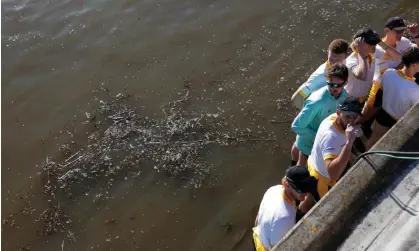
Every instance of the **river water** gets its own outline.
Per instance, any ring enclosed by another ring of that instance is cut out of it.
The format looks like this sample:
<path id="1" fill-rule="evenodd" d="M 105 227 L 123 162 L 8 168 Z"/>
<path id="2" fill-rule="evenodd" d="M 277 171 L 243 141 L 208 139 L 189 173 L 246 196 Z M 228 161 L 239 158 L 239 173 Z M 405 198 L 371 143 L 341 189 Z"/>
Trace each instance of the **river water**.
<path id="1" fill-rule="evenodd" d="M 101 0 L 79 1 L 2 0 L 2 220 L 9 216 L 13 223 L 2 223 L 3 250 L 245 250 L 251 246 L 249 231 L 263 192 L 270 186 L 279 182 L 289 161 L 289 151 L 294 136 L 288 128 L 296 112 L 288 102 L 290 95 L 325 58 L 327 45 L 334 38 L 350 39 L 355 30 L 368 23 L 382 33 L 382 23 L 391 15 L 401 15 L 408 21 L 418 20 L 419 1 L 362 0 L 271 1 L 260 0 L 200 1 L 179 0 L 175 1 L 117 1 Z M 244 128 L 263 125 L 276 134 L 276 141 L 224 149 L 212 149 L 212 160 L 216 167 L 211 174 L 214 184 L 200 188 L 186 188 L 166 175 L 147 169 L 141 177 L 120 182 L 111 190 L 112 198 L 98 205 L 92 203 L 91 194 L 64 203 L 66 212 L 70 214 L 75 241 L 68 241 L 68 232 L 44 236 L 40 235 L 41 224 L 34 222 L 48 205 L 47 198 L 42 194 L 39 165 L 48 156 L 57 156 L 57 147 L 64 142 L 74 141 L 75 145 L 80 144 L 85 129 L 80 122 L 87 112 L 91 111 L 96 89 L 106 86 L 114 95 L 123 90 L 136 98 L 134 104 L 145 116 L 160 117 L 162 105 L 178 97 L 185 85 L 191 88 L 192 96 L 212 100 L 208 102 L 196 102 L 195 109 L 210 110 L 223 110 Z M 268 123 L 269 119 L 286 123 Z M 114 224 L 105 224 L 110 218 Z"/>

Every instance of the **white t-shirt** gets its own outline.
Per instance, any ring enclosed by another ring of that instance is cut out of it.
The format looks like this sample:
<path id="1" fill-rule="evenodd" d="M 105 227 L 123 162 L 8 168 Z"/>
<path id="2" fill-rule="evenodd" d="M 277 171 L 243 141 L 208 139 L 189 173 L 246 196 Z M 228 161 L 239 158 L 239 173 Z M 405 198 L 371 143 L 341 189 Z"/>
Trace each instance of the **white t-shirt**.
<path id="1" fill-rule="evenodd" d="M 307 81 L 300 86 L 298 90 L 299 90 L 301 95 L 306 98 L 312 94 L 310 93 L 312 93 L 321 88 L 327 85 L 326 80 L 325 73 L 327 69 L 331 67 L 330 63 L 327 60 L 326 62 L 320 65 L 310 76 Z"/>
<path id="2" fill-rule="evenodd" d="M 313 168 L 320 174 L 326 178 L 330 180 L 328 173 L 324 164 L 325 159 L 333 159 L 337 157 L 341 152 L 343 148 L 346 143 L 346 138 L 345 131 L 337 125 L 336 120 L 337 116 L 336 112 L 325 119 L 321 123 L 316 135 L 314 143 L 311 154 L 308 159 L 308 164 Z"/>
<path id="3" fill-rule="evenodd" d="M 378 80 L 378 84 L 382 84 L 381 85 L 383 92 L 382 108 L 390 115 L 397 120 L 401 118 L 409 109 L 419 101 L 419 85 L 416 83 L 414 78 L 410 78 L 404 75 L 402 71 L 397 70 L 393 69 L 389 69 L 384 72 L 380 79 Z"/>
<path id="4" fill-rule="evenodd" d="M 296 210 L 295 206 L 291 205 L 284 197 L 284 189 L 282 185 L 277 185 L 269 188 L 265 193 L 260 206 L 257 219 L 258 224 L 255 228 L 255 231 L 265 248 L 270 249 L 278 243 L 295 224 Z"/>
<path id="5" fill-rule="evenodd" d="M 376 59 L 376 71 L 380 74 L 381 74 L 387 69 L 392 68 L 396 68 L 401 62 L 401 60 L 393 60 L 389 58 L 389 55 L 381 46 L 377 45 L 376 48 L 376 52 L 375 50 L 374 56 Z M 417 46 L 417 45 L 413 43 L 408 39 L 402 36 L 401 40 L 396 43 L 396 45 L 395 49 L 401 54 L 402 54 L 408 49 L 413 46 Z M 385 39 L 384 37 L 383 40 Z"/>
<path id="6" fill-rule="evenodd" d="M 374 77 L 375 67 L 375 58 L 370 54 L 367 59 L 368 69 L 366 80 L 362 80 L 358 79 L 354 76 L 353 72 L 358 65 L 358 52 L 353 52 L 346 60 L 346 65 L 349 71 L 348 82 L 345 88 L 347 91 L 349 96 L 352 96 L 358 98 L 365 98 L 368 96 L 372 83 Z"/>

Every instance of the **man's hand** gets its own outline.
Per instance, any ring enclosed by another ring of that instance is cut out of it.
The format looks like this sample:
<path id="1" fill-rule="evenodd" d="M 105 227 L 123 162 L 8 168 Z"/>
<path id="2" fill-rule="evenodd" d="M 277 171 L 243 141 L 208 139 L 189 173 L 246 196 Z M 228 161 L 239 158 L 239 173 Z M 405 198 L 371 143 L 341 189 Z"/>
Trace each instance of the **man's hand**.
<path id="1" fill-rule="evenodd" d="M 356 50 L 357 50 L 359 54 L 362 58 L 366 58 L 367 54 L 368 56 L 367 47 L 368 45 L 366 44 L 362 38 L 356 38 L 355 41 L 354 46 Z"/>
<path id="2" fill-rule="evenodd" d="M 348 125 L 345 131 L 346 136 L 347 140 L 347 142 L 352 145 L 355 140 L 357 136 L 356 137 L 357 133 L 357 130 L 358 126 L 354 125 Z"/>
<path id="3" fill-rule="evenodd" d="M 408 29 L 411 35 L 414 37 L 418 35 L 419 35 L 419 33 L 418 24 L 410 24 L 409 26 L 408 24 Z"/>

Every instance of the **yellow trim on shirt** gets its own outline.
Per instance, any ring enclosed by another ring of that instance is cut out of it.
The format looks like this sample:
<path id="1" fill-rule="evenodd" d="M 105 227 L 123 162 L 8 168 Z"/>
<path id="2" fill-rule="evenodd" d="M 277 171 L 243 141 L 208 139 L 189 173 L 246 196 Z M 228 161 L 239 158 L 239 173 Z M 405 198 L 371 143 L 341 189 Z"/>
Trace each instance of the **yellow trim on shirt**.
<path id="1" fill-rule="evenodd" d="M 295 207 L 293 208 L 297 208 L 295 201 L 292 200 L 288 197 L 287 196 L 284 191 L 282 194 L 282 196 L 286 203 L 289 204 L 289 205 Z"/>
<path id="2" fill-rule="evenodd" d="M 328 154 L 324 155 L 323 159 L 326 160 L 331 159 L 335 159 L 340 155 L 334 154 Z"/>
<path id="3" fill-rule="evenodd" d="M 255 227 L 251 230 L 253 230 L 253 238 L 256 250 L 257 251 L 269 251 L 269 249 L 263 246 L 263 245 L 259 237 L 256 233 L 256 227 Z"/>
<path id="4" fill-rule="evenodd" d="M 338 125 L 336 121 L 337 119 L 337 115 L 335 114 L 331 116 L 330 117 L 330 121 L 332 121 L 332 125 L 334 126 L 337 131 L 342 133 L 345 134 L 345 130 Z"/>
<path id="5" fill-rule="evenodd" d="M 369 67 L 371 67 L 371 65 L 374 59 L 374 55 L 373 57 L 372 54 L 368 53 L 366 57 L 369 64 Z M 357 55 L 359 54 L 359 52 L 355 50 L 354 49 L 354 54 Z"/>
<path id="6" fill-rule="evenodd" d="M 324 63 L 326 64 L 326 69 L 328 69 L 332 66 L 328 60 Z"/>
<path id="7" fill-rule="evenodd" d="M 302 90 L 301 88 L 298 92 L 301 96 L 305 99 L 309 96 L 305 94 Z"/>
<path id="8" fill-rule="evenodd" d="M 377 80 L 372 82 L 374 83 L 373 84 L 371 88 L 370 92 L 368 96 L 367 106 L 372 107 L 374 105 L 376 98 L 376 96 L 379 90 L 383 88 L 382 87 L 381 81 Z"/>
<path id="9" fill-rule="evenodd" d="M 334 186 L 337 182 L 333 180 L 329 180 L 329 179 L 321 175 L 313 166 L 310 160 L 308 160 L 307 164 L 310 175 L 318 180 L 317 185 L 317 191 L 321 199 L 328 191 L 330 186 L 331 187 Z"/>
<path id="10" fill-rule="evenodd" d="M 397 70 L 398 75 L 403 78 L 407 80 L 412 81 L 413 81 L 414 83 L 415 79 L 414 77 L 407 77 L 401 70 Z"/>

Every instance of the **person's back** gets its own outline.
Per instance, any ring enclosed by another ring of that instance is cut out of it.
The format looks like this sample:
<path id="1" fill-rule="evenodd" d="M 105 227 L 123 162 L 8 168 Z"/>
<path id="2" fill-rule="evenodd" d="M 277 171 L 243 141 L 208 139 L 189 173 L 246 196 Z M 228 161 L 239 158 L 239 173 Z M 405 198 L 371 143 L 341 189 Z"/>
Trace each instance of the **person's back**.
<path id="1" fill-rule="evenodd" d="M 383 101 L 382 106 L 384 110 L 396 120 L 400 119 L 407 111 L 411 107 L 417 102 L 419 102 L 419 85 L 415 83 L 415 78 L 405 76 L 403 72 L 399 70 L 392 69 L 388 69 L 381 77 L 381 83 L 383 91 Z"/>
<path id="2" fill-rule="evenodd" d="M 284 196 L 284 187 L 281 185 L 277 185 L 268 189 L 264 196 L 260 205 L 259 212 L 257 218 L 257 224 L 254 229 L 254 233 L 256 234 L 263 245 L 268 250 L 278 243 L 285 234 L 295 225 L 296 209 L 295 202 L 291 201 Z"/>

